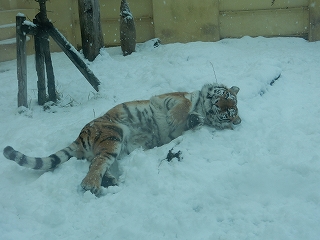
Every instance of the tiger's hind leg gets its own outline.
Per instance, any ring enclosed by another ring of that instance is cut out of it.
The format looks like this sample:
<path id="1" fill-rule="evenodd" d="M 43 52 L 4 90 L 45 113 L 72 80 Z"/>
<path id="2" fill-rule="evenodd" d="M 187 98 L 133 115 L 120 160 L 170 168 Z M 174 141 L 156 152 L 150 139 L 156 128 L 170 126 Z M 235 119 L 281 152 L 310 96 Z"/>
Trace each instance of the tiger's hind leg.
<path id="1" fill-rule="evenodd" d="M 118 185 L 118 182 L 115 176 L 114 176 L 108 171 L 107 170 L 103 177 L 101 182 L 101 186 L 106 188 L 110 186 L 114 186 Z"/>
<path id="2" fill-rule="evenodd" d="M 83 180 L 81 184 L 81 186 L 85 191 L 89 190 L 90 191 L 97 196 L 101 196 L 101 186 L 104 176 L 107 176 L 108 181 L 109 181 L 115 185 L 116 183 L 116 178 L 112 176 L 109 170 L 110 167 L 116 159 L 117 155 L 116 153 L 105 153 L 97 156 L 93 158 L 93 159 L 88 172 L 86 176 Z"/>
<path id="3" fill-rule="evenodd" d="M 86 151 L 86 155 L 84 157 L 91 162 L 89 170 L 87 174 L 81 183 L 81 187 L 86 191 L 89 190 L 98 197 L 101 193 L 101 184 L 103 177 L 109 170 L 111 166 L 118 157 L 124 147 L 123 145 L 124 133 L 123 126 L 114 123 L 110 120 L 106 120 L 103 116 L 93 121 L 85 126 L 79 135 L 78 140 Z"/>

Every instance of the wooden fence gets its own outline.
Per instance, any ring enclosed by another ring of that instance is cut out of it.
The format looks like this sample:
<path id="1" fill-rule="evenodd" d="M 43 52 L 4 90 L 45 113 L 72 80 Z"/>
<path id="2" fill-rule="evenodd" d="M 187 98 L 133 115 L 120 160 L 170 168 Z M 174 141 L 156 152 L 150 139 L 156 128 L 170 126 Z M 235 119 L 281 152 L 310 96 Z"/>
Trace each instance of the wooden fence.
<path id="1" fill-rule="evenodd" d="M 296 0 L 292 1 L 282 0 L 241 0 L 237 1 L 231 0 L 204 0 L 200 1 L 194 0 L 177 1 L 173 0 L 166 0 L 164 5 L 162 1 L 153 1 L 154 9 L 155 35 L 166 42 L 213 41 L 219 40 L 225 38 L 238 38 L 244 36 L 264 36 L 268 37 L 285 36 L 293 36 L 302 37 L 313 41 L 320 40 L 320 0 Z"/>
<path id="2" fill-rule="evenodd" d="M 224 38 L 238 38 L 244 36 L 264 36 L 268 37 L 281 36 L 298 36 L 314 41 L 320 40 L 320 0 L 241 0 L 237 1 L 231 0 L 137 0 L 127 0 L 135 18 L 137 37 L 137 42 L 142 42 L 156 37 L 161 39 L 162 43 L 201 41 L 217 41 Z M 52 0 L 47 2 L 48 17 L 65 37 L 75 46 L 81 49 L 81 41 L 77 0 Z M 101 20 L 105 46 L 113 46 L 120 45 L 119 16 L 120 0 L 100 0 Z M 16 1 L 16 8 L 22 9 L 38 9 L 37 2 L 31 1 Z M 60 51 L 59 47 L 52 43 L 51 50 Z M 27 15 L 27 20 L 35 17 Z"/>
<path id="3" fill-rule="evenodd" d="M 293 1 L 275 0 L 271 1 L 259 0 L 252 1 L 244 0 L 239 4 L 240 1 L 225 0 L 220 3 L 220 38 L 233 37 L 240 37 L 245 35 L 254 36 L 265 36 L 269 37 L 276 36 L 295 36 L 308 38 L 309 30 L 309 0 L 297 0 Z"/>

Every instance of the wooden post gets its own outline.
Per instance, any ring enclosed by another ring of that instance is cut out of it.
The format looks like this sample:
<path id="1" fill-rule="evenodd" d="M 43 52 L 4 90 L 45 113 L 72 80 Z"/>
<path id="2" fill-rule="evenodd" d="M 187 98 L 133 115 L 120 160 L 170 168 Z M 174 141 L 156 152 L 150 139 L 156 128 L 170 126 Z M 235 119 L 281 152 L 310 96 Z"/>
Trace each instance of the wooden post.
<path id="1" fill-rule="evenodd" d="M 18 89 L 18 107 L 22 106 L 27 107 L 28 107 L 27 102 L 27 80 L 26 59 L 26 34 L 22 32 L 21 26 L 26 19 L 25 15 L 19 14 L 16 17 L 16 34 L 17 56 L 17 67 Z"/>
<path id="2" fill-rule="evenodd" d="M 46 103 L 47 99 L 46 91 L 45 72 L 45 66 L 44 64 L 45 60 L 43 46 L 43 38 L 45 37 L 45 33 L 42 27 L 38 25 L 38 31 L 34 38 L 35 52 L 35 58 L 36 70 L 38 78 L 37 84 L 38 90 L 38 103 L 39 105 L 43 105 Z M 47 19 L 45 0 L 37 0 L 35 1 L 39 2 L 40 11 L 36 16 L 34 20 L 35 25 L 36 24 L 41 24 L 41 23 L 46 21 Z"/>
<path id="3" fill-rule="evenodd" d="M 99 0 L 78 0 L 79 15 L 81 34 L 83 53 L 84 55 L 89 61 L 93 61 L 99 53 L 104 44 L 100 20 L 100 11 Z"/>
<path id="4" fill-rule="evenodd" d="M 39 30 L 35 36 L 36 66 L 38 77 L 38 101 L 39 105 L 43 105 L 47 100 L 55 102 L 57 99 L 55 87 L 55 81 L 50 51 L 49 42 L 49 35 L 46 31 L 45 27 L 49 22 L 47 15 L 46 4 L 46 0 L 36 0 L 39 4 L 40 8 L 40 12 L 36 16 L 33 23 L 38 24 Z M 45 71 L 47 76 L 47 80 L 48 92 L 49 98 L 47 99 L 46 90 L 45 75 Z"/>
<path id="5" fill-rule="evenodd" d="M 319 41 L 320 39 L 320 0 L 312 0 L 310 1 L 309 10 L 310 25 L 309 28 L 309 41 Z"/>
<path id="6" fill-rule="evenodd" d="M 121 48 L 124 56 L 129 55 L 133 52 L 135 51 L 136 41 L 136 32 L 134 19 L 126 0 L 121 0 L 120 11 L 120 38 Z"/>
<path id="7" fill-rule="evenodd" d="M 46 93 L 45 74 L 44 62 L 44 58 L 42 42 L 42 38 L 44 37 L 44 33 L 43 30 L 38 30 L 38 31 L 34 38 L 35 52 L 35 60 L 36 68 L 38 79 L 37 83 L 38 91 L 38 104 L 41 105 L 45 104 L 46 100 L 47 100 Z"/>
<path id="8" fill-rule="evenodd" d="M 55 85 L 55 79 L 54 74 L 51 57 L 49 43 L 49 35 L 46 33 L 45 33 L 41 43 L 42 43 L 42 48 L 44 56 L 45 64 L 46 68 L 47 78 L 48 95 L 48 100 L 51 101 L 55 102 L 57 101 L 57 97 Z"/>

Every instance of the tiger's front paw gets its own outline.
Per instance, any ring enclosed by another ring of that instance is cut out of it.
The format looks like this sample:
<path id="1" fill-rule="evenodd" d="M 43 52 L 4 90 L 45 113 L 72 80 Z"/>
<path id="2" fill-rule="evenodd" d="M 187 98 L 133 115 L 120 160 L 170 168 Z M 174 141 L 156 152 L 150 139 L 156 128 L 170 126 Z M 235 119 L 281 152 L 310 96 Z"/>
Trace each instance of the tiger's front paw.
<path id="1" fill-rule="evenodd" d="M 102 192 L 101 185 L 101 179 L 98 177 L 88 175 L 82 180 L 81 185 L 81 186 L 85 191 L 89 191 L 88 190 L 93 194 L 94 194 L 98 197 L 100 196 Z"/>

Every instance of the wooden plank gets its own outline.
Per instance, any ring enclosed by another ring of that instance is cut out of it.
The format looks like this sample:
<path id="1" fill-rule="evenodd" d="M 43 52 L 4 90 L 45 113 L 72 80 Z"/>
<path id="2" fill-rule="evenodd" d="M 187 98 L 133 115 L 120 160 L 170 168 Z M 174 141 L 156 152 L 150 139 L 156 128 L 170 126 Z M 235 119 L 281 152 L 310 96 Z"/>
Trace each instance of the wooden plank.
<path id="1" fill-rule="evenodd" d="M 307 7 L 309 4 L 309 0 L 296 0 L 292 1 L 284 0 L 243 0 L 239 1 L 231 0 L 220 0 L 219 5 L 220 11 L 228 11 L 249 10 L 256 10 L 279 9 L 283 9 L 301 7 Z"/>
<path id="2" fill-rule="evenodd" d="M 198 1 L 192 0 L 184 0 L 182 1 L 170 0 L 164 1 L 153 1 L 153 14 L 155 29 L 155 36 L 161 39 L 162 43 L 184 42 L 199 41 L 216 41 L 220 39 L 219 32 L 219 23 L 218 19 L 219 15 L 219 10 L 218 6 L 219 0 L 202 0 L 200 5 Z"/>
<path id="3" fill-rule="evenodd" d="M 104 23 L 102 27 L 104 34 L 105 32 L 105 38 L 104 36 L 106 46 L 118 46 L 120 43 L 120 29 L 119 22 L 117 21 L 112 21 L 114 22 L 109 21 L 109 22 L 105 24 Z M 151 39 L 154 38 L 154 29 L 153 24 L 152 24 L 148 21 L 137 21 L 135 22 L 136 26 L 136 30 L 137 36 L 136 34 L 137 40 L 136 38 L 137 43 L 141 43 Z"/>
<path id="4" fill-rule="evenodd" d="M 141 43 L 151 39 L 155 38 L 154 25 L 151 18 L 141 19 L 135 19 L 137 38 L 137 43 Z"/>
<path id="5" fill-rule="evenodd" d="M 292 9 L 264 10 L 245 11 L 229 12 L 224 12 L 220 13 L 220 32 L 221 38 L 236 38 L 244 36 L 268 36 L 266 37 L 275 36 L 304 36 L 308 34 L 309 20 L 309 12 L 307 8 L 296 8 Z"/>
<path id="6" fill-rule="evenodd" d="M 77 51 L 66 39 L 53 25 L 48 24 L 46 28 L 47 33 L 48 33 L 59 46 L 61 49 L 68 57 L 74 64 L 87 80 L 98 93 L 99 90 L 98 86 L 100 85 L 100 81 L 98 79 L 82 59 L 80 54 Z"/>
<path id="7" fill-rule="evenodd" d="M 35 13 L 36 12 L 32 9 L 13 9 L 15 10 L 11 10 L 1 11 L 0 25 L 8 24 L 13 23 L 15 23 L 15 18 L 20 12 L 25 15 L 27 19 L 31 19 L 34 17 Z M 0 0 L 1 1 L 3 0 Z"/>
<path id="8" fill-rule="evenodd" d="M 310 26 L 309 37 L 309 41 L 319 41 L 320 39 L 320 0 L 312 0 L 310 3 Z"/>

